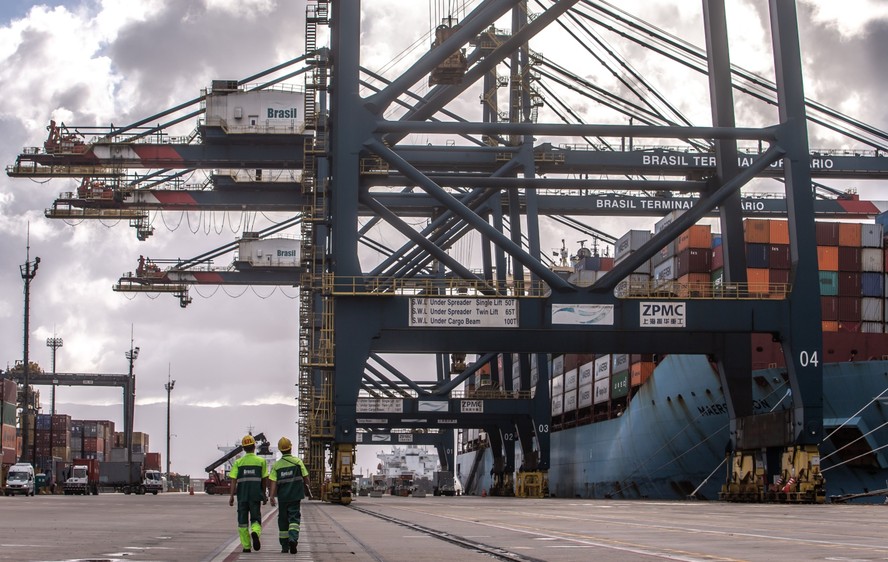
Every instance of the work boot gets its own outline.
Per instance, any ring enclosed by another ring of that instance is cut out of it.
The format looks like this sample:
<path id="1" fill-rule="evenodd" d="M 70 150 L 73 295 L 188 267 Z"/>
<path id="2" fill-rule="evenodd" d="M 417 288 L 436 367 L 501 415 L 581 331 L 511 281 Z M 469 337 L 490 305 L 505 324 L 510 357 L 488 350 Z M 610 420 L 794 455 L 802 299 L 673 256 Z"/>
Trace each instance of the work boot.
<path id="1" fill-rule="evenodd" d="M 251 532 L 251 534 L 253 550 L 259 551 L 261 548 L 260 538 L 257 532 Z"/>
<path id="2" fill-rule="evenodd" d="M 246 547 L 242 550 L 243 553 L 247 553 L 251 552 L 251 549 Z"/>
<path id="3" fill-rule="evenodd" d="M 296 554 L 297 552 L 298 541 L 289 541 L 289 552 L 292 554 Z"/>

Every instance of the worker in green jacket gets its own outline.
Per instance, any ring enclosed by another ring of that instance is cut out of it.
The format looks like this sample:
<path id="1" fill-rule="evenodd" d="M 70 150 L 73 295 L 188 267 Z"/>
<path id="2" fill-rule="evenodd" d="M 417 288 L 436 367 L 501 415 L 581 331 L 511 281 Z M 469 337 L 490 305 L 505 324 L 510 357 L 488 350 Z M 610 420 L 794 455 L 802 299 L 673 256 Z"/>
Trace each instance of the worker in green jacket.
<path id="1" fill-rule="evenodd" d="M 246 435 L 242 440 L 242 446 L 246 454 L 234 462 L 228 476 L 232 479 L 229 505 L 233 507 L 235 492 L 237 493 L 237 516 L 239 536 L 244 552 L 250 552 L 251 548 L 257 551 L 261 548 L 260 538 L 261 534 L 261 513 L 260 504 L 268 502 L 265 493 L 268 475 L 268 469 L 266 461 L 255 454 L 255 438 L 251 435 Z"/>
<path id="2" fill-rule="evenodd" d="M 269 477 L 271 481 L 269 493 L 272 507 L 276 505 L 276 498 L 280 503 L 278 518 L 279 540 L 282 548 L 280 552 L 296 554 L 299 540 L 301 516 L 301 500 L 307 495 L 311 497 L 308 479 L 308 471 L 302 460 L 292 455 L 292 442 L 286 437 L 282 437 L 278 443 L 278 447 L 283 457 L 273 464 Z"/>

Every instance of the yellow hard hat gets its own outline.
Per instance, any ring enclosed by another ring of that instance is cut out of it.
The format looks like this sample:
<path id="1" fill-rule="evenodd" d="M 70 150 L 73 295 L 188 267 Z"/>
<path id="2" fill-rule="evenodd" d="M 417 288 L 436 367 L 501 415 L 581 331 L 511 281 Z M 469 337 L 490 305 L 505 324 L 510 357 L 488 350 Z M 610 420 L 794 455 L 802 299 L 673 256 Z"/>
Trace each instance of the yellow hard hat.
<path id="1" fill-rule="evenodd" d="M 284 451 L 292 451 L 292 444 L 290 440 L 286 437 L 281 437 L 278 443 L 278 449 L 283 452 Z"/>
<path id="2" fill-rule="evenodd" d="M 255 445 L 255 440 L 253 436 L 251 435 L 247 435 L 243 437 L 242 442 L 242 446 L 244 447 L 251 446 Z"/>

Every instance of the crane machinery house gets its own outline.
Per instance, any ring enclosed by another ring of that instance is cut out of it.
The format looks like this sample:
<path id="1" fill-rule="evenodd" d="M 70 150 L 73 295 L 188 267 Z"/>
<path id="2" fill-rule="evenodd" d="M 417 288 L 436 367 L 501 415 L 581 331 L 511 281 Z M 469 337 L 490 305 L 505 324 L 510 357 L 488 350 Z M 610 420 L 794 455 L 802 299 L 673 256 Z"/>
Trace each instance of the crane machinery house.
<path id="1" fill-rule="evenodd" d="M 304 93 L 290 90 L 270 89 L 248 91 L 240 90 L 235 81 L 217 81 L 213 82 L 212 88 L 206 99 L 206 127 L 222 127 L 227 133 L 300 134 L 304 131 L 304 117 L 301 109 L 304 103 Z"/>

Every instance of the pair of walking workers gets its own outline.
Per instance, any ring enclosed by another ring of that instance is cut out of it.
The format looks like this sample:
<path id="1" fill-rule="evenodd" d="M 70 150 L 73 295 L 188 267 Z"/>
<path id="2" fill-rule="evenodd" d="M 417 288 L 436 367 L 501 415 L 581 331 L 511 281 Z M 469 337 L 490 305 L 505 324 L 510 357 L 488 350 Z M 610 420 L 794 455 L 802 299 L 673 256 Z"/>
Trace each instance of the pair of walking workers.
<path id="1" fill-rule="evenodd" d="M 256 443 L 252 435 L 246 435 L 241 444 L 246 454 L 233 463 L 229 476 L 232 480 L 229 505 L 233 506 L 237 495 L 237 517 L 239 537 L 244 552 L 261 549 L 261 507 L 270 499 L 272 507 L 279 503 L 278 521 L 279 539 L 282 553 L 297 553 L 301 516 L 301 501 L 310 491 L 308 483 L 308 471 L 301 459 L 292 455 L 292 442 L 286 437 L 282 437 L 277 444 L 282 456 L 269 471 L 266 461 L 255 454 Z"/>

